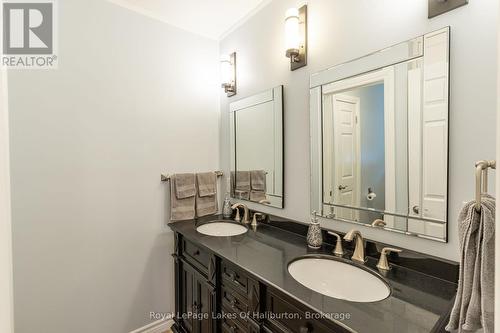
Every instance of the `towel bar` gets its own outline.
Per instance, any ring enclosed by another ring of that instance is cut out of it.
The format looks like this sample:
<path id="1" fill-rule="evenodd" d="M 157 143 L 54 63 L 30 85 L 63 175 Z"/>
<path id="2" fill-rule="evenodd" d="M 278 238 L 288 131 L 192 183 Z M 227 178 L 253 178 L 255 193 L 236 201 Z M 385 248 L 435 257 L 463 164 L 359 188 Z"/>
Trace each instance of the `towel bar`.
<path id="1" fill-rule="evenodd" d="M 476 205 L 475 207 L 478 212 L 481 210 L 481 197 L 483 193 L 487 193 L 488 189 L 488 168 L 496 169 L 496 161 L 494 160 L 489 161 L 485 160 L 477 161 L 475 165 L 476 167 L 475 175 L 476 183 L 476 190 L 475 197 Z"/>
<path id="2" fill-rule="evenodd" d="M 162 182 L 166 182 L 169 181 L 172 175 L 167 175 L 161 174 L 161 180 Z M 223 176 L 223 171 L 217 170 L 219 171 L 214 171 L 214 173 L 215 173 L 217 177 L 219 177 Z"/>

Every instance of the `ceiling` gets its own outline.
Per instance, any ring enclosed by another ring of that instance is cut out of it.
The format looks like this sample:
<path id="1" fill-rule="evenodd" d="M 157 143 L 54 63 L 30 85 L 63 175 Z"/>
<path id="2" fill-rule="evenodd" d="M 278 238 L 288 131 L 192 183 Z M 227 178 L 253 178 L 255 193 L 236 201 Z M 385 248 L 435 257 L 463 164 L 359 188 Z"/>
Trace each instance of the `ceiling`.
<path id="1" fill-rule="evenodd" d="M 116 4 L 162 21 L 185 30 L 213 39 L 219 40 L 222 36 L 236 26 L 243 20 L 254 13 L 271 0 L 161 0 L 108 0 Z"/>

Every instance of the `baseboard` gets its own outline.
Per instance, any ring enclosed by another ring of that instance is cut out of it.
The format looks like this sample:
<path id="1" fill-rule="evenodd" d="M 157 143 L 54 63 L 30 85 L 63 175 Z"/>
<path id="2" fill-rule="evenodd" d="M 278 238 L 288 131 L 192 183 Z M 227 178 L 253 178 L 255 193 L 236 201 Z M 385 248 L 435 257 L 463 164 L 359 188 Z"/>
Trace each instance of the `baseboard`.
<path id="1" fill-rule="evenodd" d="M 174 322 L 173 320 L 159 320 L 154 322 L 131 332 L 129 333 L 163 333 L 170 329 Z"/>

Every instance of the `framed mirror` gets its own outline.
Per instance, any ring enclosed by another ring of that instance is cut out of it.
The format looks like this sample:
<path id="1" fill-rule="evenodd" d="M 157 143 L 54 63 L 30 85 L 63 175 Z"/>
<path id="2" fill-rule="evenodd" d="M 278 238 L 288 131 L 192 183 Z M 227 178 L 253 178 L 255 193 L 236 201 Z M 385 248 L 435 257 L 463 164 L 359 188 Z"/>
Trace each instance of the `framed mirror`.
<path id="1" fill-rule="evenodd" d="M 448 159 L 449 71 L 449 28 L 445 28 L 311 75 L 311 88 L 310 127 L 311 133 L 311 210 L 319 212 L 323 217 L 376 227 L 445 242 L 447 238 Z"/>
<path id="2" fill-rule="evenodd" d="M 230 133 L 231 167 L 231 195 L 232 199 L 250 201 L 283 209 L 283 179 L 284 175 L 283 158 L 283 86 L 279 86 L 240 100 L 230 104 Z"/>

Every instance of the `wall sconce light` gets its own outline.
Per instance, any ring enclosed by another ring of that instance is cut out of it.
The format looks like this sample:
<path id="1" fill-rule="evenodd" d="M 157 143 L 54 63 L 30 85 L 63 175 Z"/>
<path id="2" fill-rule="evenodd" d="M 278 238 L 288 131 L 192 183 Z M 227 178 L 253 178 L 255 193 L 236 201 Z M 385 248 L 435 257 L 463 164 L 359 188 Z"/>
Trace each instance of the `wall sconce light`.
<path id="1" fill-rule="evenodd" d="M 299 8 L 291 8 L 287 10 L 285 17 L 285 37 L 286 55 L 290 60 L 290 68 L 292 71 L 307 65 L 307 5 L 304 5 Z"/>
<path id="2" fill-rule="evenodd" d="M 442 14 L 452 10 L 454 9 L 468 4 L 469 0 L 428 0 L 428 18 L 431 18 Z"/>
<path id="3" fill-rule="evenodd" d="M 228 97 L 236 95 L 236 51 L 228 55 L 221 56 L 220 63 L 221 61 L 221 80 L 222 84 L 221 85 Z"/>

